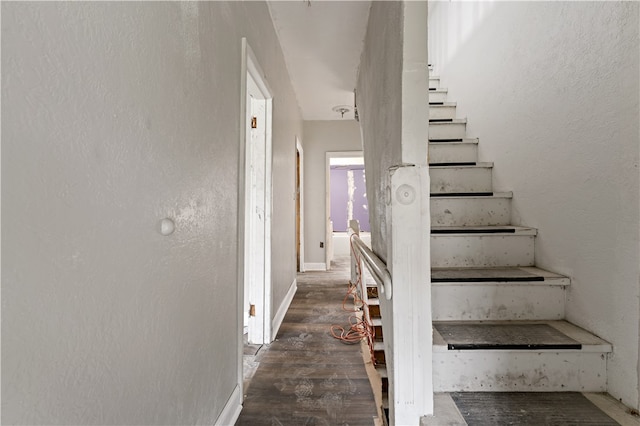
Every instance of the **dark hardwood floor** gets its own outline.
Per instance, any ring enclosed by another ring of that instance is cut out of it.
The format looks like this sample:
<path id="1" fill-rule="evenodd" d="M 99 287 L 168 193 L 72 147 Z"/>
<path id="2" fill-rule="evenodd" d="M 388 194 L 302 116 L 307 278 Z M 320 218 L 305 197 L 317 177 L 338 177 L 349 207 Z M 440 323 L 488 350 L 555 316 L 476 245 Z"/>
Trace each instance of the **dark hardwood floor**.
<path id="1" fill-rule="evenodd" d="M 368 425 L 373 425 L 376 412 L 374 397 L 364 364 L 360 344 L 347 345 L 333 338 L 330 333 L 331 324 L 346 325 L 350 314 L 342 309 L 342 302 L 347 290 L 348 274 L 348 265 L 338 264 L 334 272 L 311 272 L 298 275 L 298 290 L 285 317 L 276 339 L 271 345 L 262 349 L 259 365 L 249 385 L 241 414 L 236 425 Z"/>

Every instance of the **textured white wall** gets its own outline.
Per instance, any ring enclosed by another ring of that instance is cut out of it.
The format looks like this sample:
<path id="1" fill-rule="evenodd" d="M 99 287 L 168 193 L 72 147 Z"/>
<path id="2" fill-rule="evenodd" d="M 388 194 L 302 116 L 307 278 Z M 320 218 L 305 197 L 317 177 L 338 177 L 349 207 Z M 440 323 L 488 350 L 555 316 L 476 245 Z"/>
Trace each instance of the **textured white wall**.
<path id="1" fill-rule="evenodd" d="M 614 351 L 608 364 L 608 384 L 610 393 L 631 406 L 638 407 L 639 233 L 639 60 L 638 36 L 640 4 L 633 2 L 534 2 L 450 3 L 436 2 L 431 5 L 429 26 L 430 58 L 445 87 L 449 87 L 451 100 L 458 102 L 459 116 L 469 118 L 469 136 L 480 138 L 480 155 L 483 161 L 495 161 L 494 182 L 498 190 L 514 190 L 513 221 L 539 228 L 535 259 L 540 266 L 570 276 L 572 280 L 567 299 L 567 319 L 614 343 Z"/>
<path id="2" fill-rule="evenodd" d="M 305 263 L 325 263 L 325 250 L 326 246 L 325 235 L 326 193 L 326 152 L 335 151 L 362 151 L 362 145 L 360 131 L 357 121 L 351 120 L 337 120 L 335 121 L 305 121 L 303 146 L 304 150 L 304 163 L 305 230 Z M 320 242 L 325 242 L 325 248 L 319 248 Z"/>
<path id="3" fill-rule="evenodd" d="M 371 230 L 372 249 L 385 261 L 387 254 L 387 246 L 386 189 L 389 184 L 388 168 L 400 164 L 402 159 L 402 60 L 403 2 L 373 2 L 370 12 L 369 21 L 359 72 L 357 88 L 357 99 L 363 140 Z"/>
<path id="4" fill-rule="evenodd" d="M 274 302 L 275 306 L 295 277 L 294 208 L 295 134 L 301 134 L 302 124 L 267 7 L 264 3 L 207 2 L 199 3 L 2 3 L 2 248 L 2 395 L 2 422 L 8 424 L 213 424 L 237 383 L 238 337 L 236 250 L 240 91 L 241 37 L 247 35 L 274 93 Z M 176 233 L 165 238 L 158 231 L 159 221 L 166 216 L 175 219 Z"/>

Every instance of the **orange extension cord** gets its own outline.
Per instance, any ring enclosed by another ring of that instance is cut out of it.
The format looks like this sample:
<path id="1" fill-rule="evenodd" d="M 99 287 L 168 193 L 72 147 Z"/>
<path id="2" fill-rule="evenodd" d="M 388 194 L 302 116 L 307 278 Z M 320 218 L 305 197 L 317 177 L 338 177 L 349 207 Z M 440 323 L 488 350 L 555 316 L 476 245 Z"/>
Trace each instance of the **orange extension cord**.
<path id="1" fill-rule="evenodd" d="M 352 236 L 350 239 L 350 248 L 353 255 L 356 259 L 356 267 L 358 270 L 358 279 L 356 283 L 349 281 L 347 292 L 343 300 L 342 307 L 344 311 L 355 313 L 349 317 L 349 325 L 345 326 L 336 325 L 332 325 L 330 331 L 332 336 L 337 339 L 346 344 L 358 344 L 362 339 L 366 339 L 369 348 L 372 361 L 374 361 L 374 344 L 375 332 L 374 327 L 367 322 L 364 317 L 365 315 L 364 310 L 367 304 L 358 295 L 358 288 L 361 293 L 367 290 L 363 287 L 361 264 L 360 259 L 353 246 Z M 354 308 L 349 308 L 345 305 L 350 298 L 353 298 L 353 302 Z M 359 312 L 363 312 L 362 319 L 354 314 Z"/>

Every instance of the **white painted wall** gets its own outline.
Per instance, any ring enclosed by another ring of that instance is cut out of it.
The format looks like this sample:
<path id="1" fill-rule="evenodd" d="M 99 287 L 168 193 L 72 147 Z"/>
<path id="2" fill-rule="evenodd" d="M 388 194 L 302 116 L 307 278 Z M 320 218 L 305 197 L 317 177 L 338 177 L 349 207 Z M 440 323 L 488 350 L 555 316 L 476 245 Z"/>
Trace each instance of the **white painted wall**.
<path id="1" fill-rule="evenodd" d="M 325 190 L 326 162 L 326 152 L 337 151 L 358 151 L 362 150 L 360 130 L 357 122 L 353 120 L 336 120 L 334 121 L 304 121 L 304 181 L 305 203 L 304 208 L 305 222 L 304 226 L 305 252 L 305 263 L 325 263 L 325 250 L 326 246 L 325 235 L 326 194 Z M 320 248 L 320 242 L 325 243 L 325 248 Z"/>
<path id="2" fill-rule="evenodd" d="M 373 2 L 369 17 L 369 24 L 360 65 L 357 88 L 357 104 L 360 115 L 360 122 L 364 147 L 365 169 L 371 228 L 372 249 L 385 261 L 387 256 L 387 241 L 388 225 L 386 215 L 386 188 L 390 184 L 387 170 L 392 166 L 400 164 L 402 159 L 401 144 L 402 128 L 401 124 L 402 114 L 402 17 L 403 11 L 401 2 Z"/>
<path id="3" fill-rule="evenodd" d="M 295 277 L 294 210 L 295 136 L 302 133 L 302 122 L 266 4 L 253 2 L 153 3 L 2 3 L 2 175 L 3 179 L 2 336 L 2 424 L 214 424 L 238 383 L 239 335 L 236 255 L 240 111 L 241 37 L 247 35 L 274 93 L 274 207 L 273 272 L 274 306 L 279 304 Z M 159 234 L 159 221 L 167 216 L 176 222 L 176 232 L 166 237 Z"/>
<path id="4" fill-rule="evenodd" d="M 449 87 L 450 100 L 458 102 L 459 116 L 469 118 L 468 133 L 470 137 L 480 137 L 480 161 L 495 161 L 494 182 L 497 190 L 514 190 L 513 222 L 539 228 L 535 256 L 539 266 L 570 276 L 573 283 L 568 291 L 566 310 L 568 319 L 614 344 L 614 351 L 608 363 L 608 384 L 610 393 L 628 405 L 638 408 L 639 238 L 639 76 L 639 4 L 635 2 L 435 2 L 431 4 L 429 23 L 430 61 L 441 78 L 443 87 Z"/>

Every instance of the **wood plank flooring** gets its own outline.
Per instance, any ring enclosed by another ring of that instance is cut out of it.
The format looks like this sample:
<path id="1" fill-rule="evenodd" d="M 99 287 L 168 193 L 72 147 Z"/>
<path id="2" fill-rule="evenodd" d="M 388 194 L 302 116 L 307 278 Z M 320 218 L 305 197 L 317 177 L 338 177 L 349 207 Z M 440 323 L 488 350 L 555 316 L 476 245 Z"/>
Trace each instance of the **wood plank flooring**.
<path id="1" fill-rule="evenodd" d="M 348 269 L 339 264 L 334 272 L 311 272 L 298 275 L 298 290 L 286 315 L 275 341 L 267 347 L 262 348 L 259 365 L 249 385 L 241 414 L 236 425 L 314 425 L 373 425 L 377 415 L 374 397 L 364 364 L 360 345 L 346 345 L 333 338 L 330 334 L 331 324 L 346 325 L 350 314 L 342 309 L 342 302 L 347 290 Z"/>

